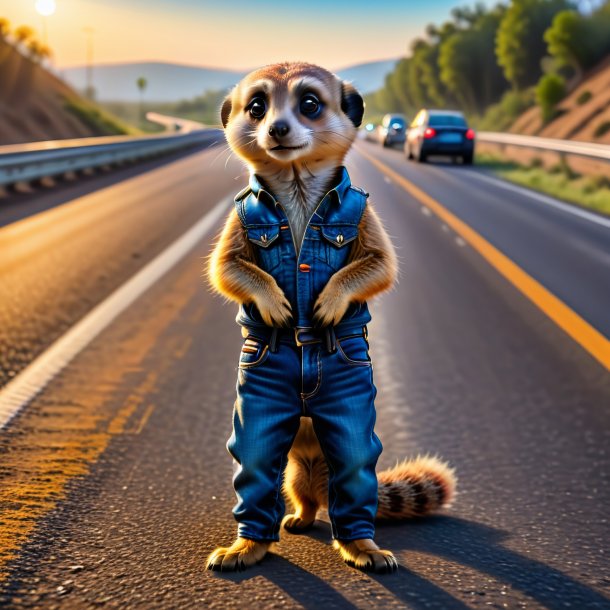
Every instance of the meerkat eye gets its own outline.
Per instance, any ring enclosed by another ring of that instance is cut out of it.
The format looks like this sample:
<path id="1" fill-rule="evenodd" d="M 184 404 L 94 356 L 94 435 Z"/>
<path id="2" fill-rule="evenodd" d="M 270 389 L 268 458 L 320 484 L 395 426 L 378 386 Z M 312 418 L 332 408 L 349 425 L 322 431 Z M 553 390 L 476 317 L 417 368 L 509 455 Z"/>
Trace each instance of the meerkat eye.
<path id="1" fill-rule="evenodd" d="M 317 96 L 312 93 L 307 93 L 301 98 L 300 105 L 300 112 L 310 118 L 316 118 L 320 114 L 322 109 L 322 105 L 320 101 Z"/>
<path id="2" fill-rule="evenodd" d="M 246 109 L 247 109 L 252 117 L 256 119 L 260 119 L 265 115 L 267 107 L 265 99 L 261 97 L 254 97 L 248 105 Z"/>

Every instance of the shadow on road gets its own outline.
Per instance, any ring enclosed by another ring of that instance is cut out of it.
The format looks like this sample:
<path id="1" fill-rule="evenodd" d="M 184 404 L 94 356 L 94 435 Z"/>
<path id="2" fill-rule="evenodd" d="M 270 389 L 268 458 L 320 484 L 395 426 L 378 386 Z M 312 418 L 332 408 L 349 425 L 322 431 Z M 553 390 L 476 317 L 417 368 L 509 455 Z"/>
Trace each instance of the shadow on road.
<path id="1" fill-rule="evenodd" d="M 380 546 L 396 551 L 412 551 L 438 557 L 456 564 L 466 566 L 494 578 L 531 597 L 550 610 L 564 608 L 571 602 L 573 607 L 584 608 L 609 608 L 609 600 L 594 590 L 558 570 L 538 561 L 528 558 L 502 546 L 502 542 L 509 536 L 507 532 L 474 522 L 446 516 L 436 516 L 423 520 L 397 524 L 378 524 L 376 540 Z M 396 597 L 409 602 L 414 608 L 413 599 L 408 596 L 420 584 L 413 581 L 408 578 L 378 578 L 378 582 L 392 592 Z M 429 600 L 435 600 L 443 607 L 443 599 L 438 596 L 438 587 L 429 590 Z M 445 601 L 446 607 L 456 608 L 467 607 L 454 600 L 450 604 Z M 445 591 L 440 590 L 442 595 L 447 596 Z"/>
<path id="2" fill-rule="evenodd" d="M 548 565 L 521 555 L 502 546 L 502 542 L 508 537 L 508 532 L 466 520 L 442 516 L 396 524 L 378 524 L 376 540 L 381 547 L 401 551 L 421 553 L 473 569 L 513 588 L 532 598 L 550 610 L 568 607 L 594 609 L 609 608 L 609 600 L 594 590 Z M 350 609 L 356 607 L 327 581 L 275 554 L 270 554 L 263 565 L 241 574 L 215 574 L 220 577 L 237 583 L 262 575 L 307 608 L 313 599 L 324 599 L 325 605 Z M 372 575 L 375 581 L 395 597 L 414 609 L 443 608 L 461 610 L 471 607 L 439 586 L 401 565 L 396 575 Z M 318 522 L 317 527 L 305 535 L 328 544 L 329 532 L 327 524 Z"/>

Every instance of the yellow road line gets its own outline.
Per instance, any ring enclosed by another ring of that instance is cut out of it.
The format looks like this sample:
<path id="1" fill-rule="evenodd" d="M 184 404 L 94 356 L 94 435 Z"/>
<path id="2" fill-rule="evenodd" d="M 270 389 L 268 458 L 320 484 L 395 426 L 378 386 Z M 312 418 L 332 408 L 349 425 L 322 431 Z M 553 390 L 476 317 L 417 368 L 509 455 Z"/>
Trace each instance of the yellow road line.
<path id="1" fill-rule="evenodd" d="M 573 339 L 603 365 L 606 369 L 610 371 L 610 341 L 569 307 L 473 229 L 433 198 L 411 182 L 385 164 L 358 147 L 357 150 L 378 169 L 393 180 L 417 200 L 431 210 L 477 251 L 480 255 Z"/>

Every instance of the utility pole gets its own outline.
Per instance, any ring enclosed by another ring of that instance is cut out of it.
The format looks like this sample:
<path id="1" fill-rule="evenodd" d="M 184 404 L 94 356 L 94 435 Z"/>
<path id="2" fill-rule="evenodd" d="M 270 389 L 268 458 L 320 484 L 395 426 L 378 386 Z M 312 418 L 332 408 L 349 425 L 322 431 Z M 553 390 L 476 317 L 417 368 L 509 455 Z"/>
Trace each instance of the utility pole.
<path id="1" fill-rule="evenodd" d="M 86 27 L 82 30 L 87 36 L 87 51 L 86 58 L 87 56 L 86 67 L 86 85 L 85 94 L 88 99 L 93 100 L 94 96 L 93 79 L 93 37 L 95 30 L 90 27 Z"/>

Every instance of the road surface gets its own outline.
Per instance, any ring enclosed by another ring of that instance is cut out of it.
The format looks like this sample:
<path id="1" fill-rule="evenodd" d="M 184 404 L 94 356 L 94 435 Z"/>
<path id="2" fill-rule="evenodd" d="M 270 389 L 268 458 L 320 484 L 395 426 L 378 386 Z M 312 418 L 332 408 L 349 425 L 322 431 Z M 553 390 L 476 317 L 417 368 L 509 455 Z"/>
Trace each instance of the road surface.
<path id="1" fill-rule="evenodd" d="M 227 575 L 204 571 L 205 556 L 218 544 L 230 542 L 234 534 L 231 460 L 224 446 L 229 435 L 241 336 L 234 322 L 236 307 L 211 294 L 201 279 L 204 260 L 221 225 L 218 221 L 190 252 L 119 315 L 0 432 L 0 605 L 12 608 L 440 608 L 609 608 L 607 565 L 610 377 L 605 366 L 554 322 L 448 224 L 413 195 L 396 176 L 407 179 L 478 232 L 606 338 L 609 330 L 610 228 L 477 177 L 474 170 L 445 164 L 409 165 L 398 152 L 359 142 L 347 162 L 354 183 L 368 190 L 397 247 L 402 271 L 397 289 L 372 302 L 370 332 L 378 415 L 377 431 L 385 447 L 379 468 L 420 452 L 439 453 L 458 469 L 459 494 L 452 508 L 435 517 L 378 528 L 377 542 L 395 552 L 402 566 L 397 574 L 375 577 L 344 566 L 329 544 L 329 526 L 323 515 L 312 533 L 301 537 L 284 534 L 275 554 L 244 575 Z M 54 207 L 0 228 L 0 363 L 4 383 L 24 373 L 28 364 L 221 201 L 229 212 L 231 196 L 247 182 L 244 169 L 220 146 L 175 160 Z"/>

